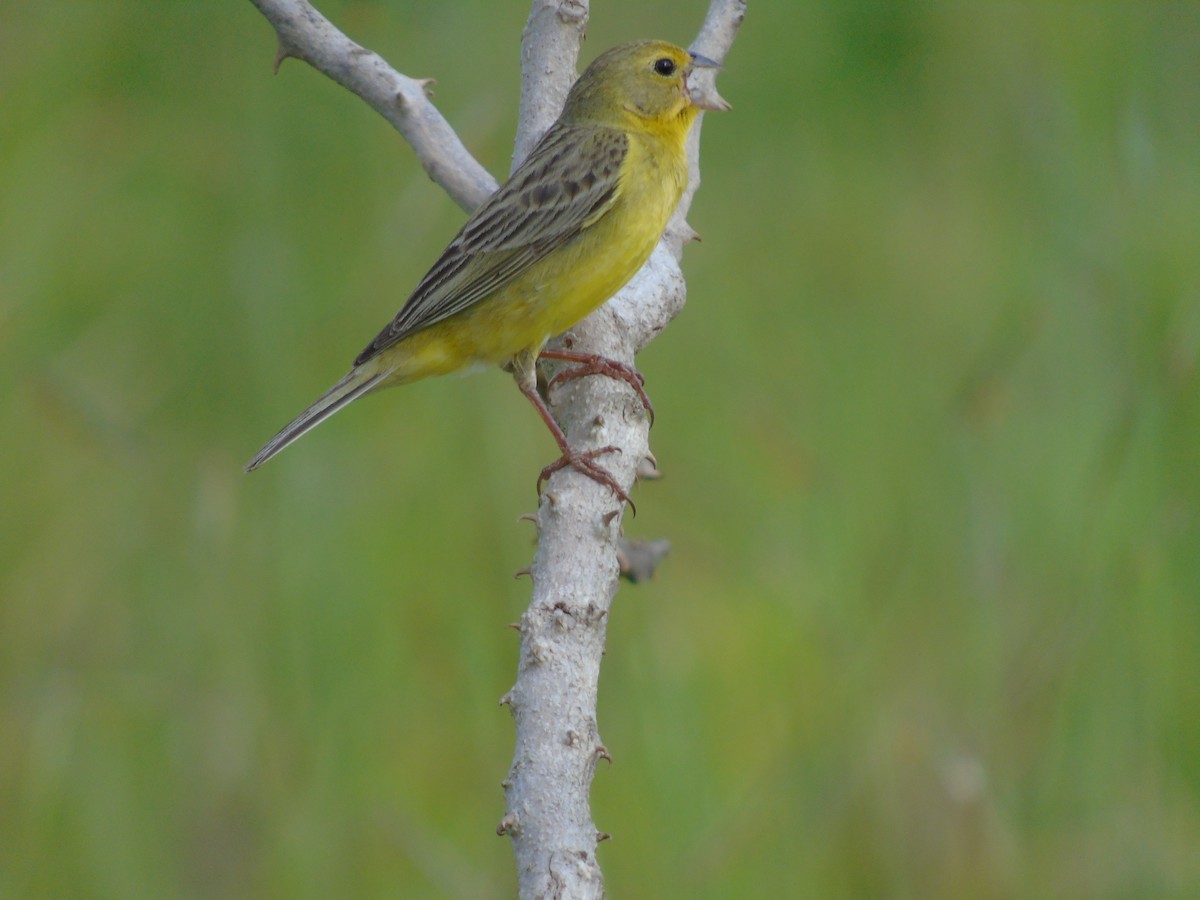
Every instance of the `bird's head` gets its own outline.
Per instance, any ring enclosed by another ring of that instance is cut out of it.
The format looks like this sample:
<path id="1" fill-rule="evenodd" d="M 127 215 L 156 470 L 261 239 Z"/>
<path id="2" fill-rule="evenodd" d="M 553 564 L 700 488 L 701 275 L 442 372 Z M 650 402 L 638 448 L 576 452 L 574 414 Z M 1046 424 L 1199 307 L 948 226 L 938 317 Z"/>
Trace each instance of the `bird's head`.
<path id="1" fill-rule="evenodd" d="M 728 109 L 729 105 L 717 94 L 710 79 L 705 79 L 703 86 L 694 82 L 697 70 L 718 68 L 717 63 L 665 41 L 649 40 L 620 45 L 603 53 L 591 63 L 572 88 L 565 105 L 564 116 L 579 120 L 634 123 L 640 120 L 652 130 L 676 123 L 688 125 L 700 109 Z"/>

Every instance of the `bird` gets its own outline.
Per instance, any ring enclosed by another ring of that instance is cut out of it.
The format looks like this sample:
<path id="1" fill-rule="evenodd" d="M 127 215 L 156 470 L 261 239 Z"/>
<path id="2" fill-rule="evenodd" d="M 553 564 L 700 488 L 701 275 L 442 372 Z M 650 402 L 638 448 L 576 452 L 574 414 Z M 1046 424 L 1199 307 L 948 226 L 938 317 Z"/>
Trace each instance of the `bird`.
<path id="1" fill-rule="evenodd" d="M 474 211 L 394 317 L 355 359 L 350 371 L 267 442 L 244 467 L 251 472 L 352 401 L 379 389 L 463 370 L 493 366 L 509 371 L 552 433 L 562 456 L 540 473 L 538 488 L 555 471 L 568 465 L 609 488 L 625 503 L 629 496 L 595 458 L 616 448 L 573 450 L 537 389 L 537 359 L 552 358 L 577 364 L 559 377 L 602 374 L 628 381 L 653 415 L 640 374 L 623 364 L 591 354 L 545 349 L 547 341 L 579 322 L 625 285 L 650 257 L 687 185 L 686 137 L 699 110 L 730 108 L 712 89 L 699 90 L 688 81 L 695 69 L 719 67 L 714 61 L 659 39 L 619 45 L 599 55 L 571 87 L 561 114 L 510 177 Z"/>

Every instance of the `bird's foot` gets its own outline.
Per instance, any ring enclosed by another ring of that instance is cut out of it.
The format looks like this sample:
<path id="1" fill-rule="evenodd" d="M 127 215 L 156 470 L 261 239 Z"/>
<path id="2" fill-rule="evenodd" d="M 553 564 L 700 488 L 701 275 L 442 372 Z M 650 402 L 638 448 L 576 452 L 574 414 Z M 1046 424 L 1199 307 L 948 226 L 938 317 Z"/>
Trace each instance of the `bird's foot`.
<path id="1" fill-rule="evenodd" d="M 628 504 L 636 516 L 636 507 L 628 495 L 609 472 L 595 461 L 598 456 L 611 452 L 621 452 L 619 447 L 610 445 L 599 448 L 583 451 L 575 450 L 567 447 L 560 458 L 542 469 L 537 482 L 537 491 L 541 494 L 543 485 L 553 474 L 568 466 L 613 491 L 619 499 Z"/>
<path id="2" fill-rule="evenodd" d="M 635 391 L 648 415 L 651 426 L 654 421 L 654 408 L 644 388 L 644 376 L 634 368 L 618 361 L 596 354 L 554 349 L 542 349 L 539 358 L 572 362 L 577 364 L 558 373 L 548 382 L 547 390 L 551 390 L 556 386 L 566 381 L 591 375 L 600 375 L 624 381 Z"/>

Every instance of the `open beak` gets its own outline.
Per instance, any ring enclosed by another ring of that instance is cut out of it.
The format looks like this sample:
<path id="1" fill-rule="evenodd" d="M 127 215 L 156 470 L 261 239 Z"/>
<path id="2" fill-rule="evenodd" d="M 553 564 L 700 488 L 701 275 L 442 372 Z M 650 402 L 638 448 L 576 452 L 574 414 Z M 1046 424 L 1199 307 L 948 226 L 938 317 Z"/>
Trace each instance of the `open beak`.
<path id="1" fill-rule="evenodd" d="M 693 105 L 703 110 L 721 111 L 731 109 L 731 105 L 717 93 L 714 82 L 716 73 L 720 68 L 720 64 L 702 55 L 689 51 L 692 59 L 691 69 L 685 79 L 688 95 Z"/>

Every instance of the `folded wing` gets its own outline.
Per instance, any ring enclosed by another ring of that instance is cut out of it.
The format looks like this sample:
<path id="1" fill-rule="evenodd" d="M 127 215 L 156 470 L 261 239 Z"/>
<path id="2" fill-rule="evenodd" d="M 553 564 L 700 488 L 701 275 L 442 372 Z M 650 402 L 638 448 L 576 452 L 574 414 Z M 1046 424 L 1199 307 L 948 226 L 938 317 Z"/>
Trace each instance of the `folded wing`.
<path id="1" fill-rule="evenodd" d="M 605 214 L 620 196 L 620 170 L 628 148 L 628 138 L 618 130 L 596 126 L 574 124 L 552 128 L 511 178 L 477 209 L 428 273 L 423 278 L 398 314 L 356 358 L 356 367 L 412 333 L 461 312 L 511 283 L 536 263 L 564 245 Z"/>

